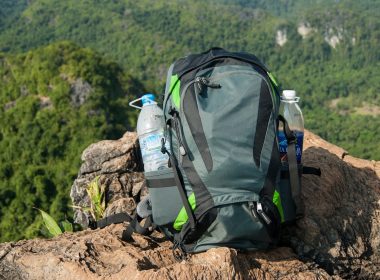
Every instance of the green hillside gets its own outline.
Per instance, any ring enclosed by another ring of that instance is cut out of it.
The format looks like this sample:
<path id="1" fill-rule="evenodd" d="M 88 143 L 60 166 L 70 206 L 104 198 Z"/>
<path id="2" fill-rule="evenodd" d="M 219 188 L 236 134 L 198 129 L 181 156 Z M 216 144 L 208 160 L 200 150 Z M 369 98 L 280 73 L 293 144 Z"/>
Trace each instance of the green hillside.
<path id="1" fill-rule="evenodd" d="M 375 0 L 316 0 L 211 0 L 207 1 L 173 0 L 126 0 L 116 1 L 0 0 L 0 76 L 0 241 L 33 236 L 40 222 L 31 206 L 41 207 L 60 219 L 67 210 L 69 188 L 78 169 L 82 150 L 89 144 L 99 139 L 119 137 L 126 129 L 133 129 L 135 112 L 127 107 L 128 96 L 143 93 L 145 88 L 161 94 L 164 87 L 167 68 L 177 58 L 215 46 L 234 51 L 247 51 L 253 53 L 269 66 L 285 88 L 295 88 L 299 94 L 307 128 L 359 157 L 380 160 L 380 19 L 380 2 Z"/>
<path id="2" fill-rule="evenodd" d="M 150 0 L 134 1 L 76 1 L 40 0 L 29 2 L 17 0 L 12 2 L 16 8 L 3 25 L 0 34 L 0 50 L 17 53 L 59 40 L 68 39 L 84 47 L 90 47 L 101 53 L 107 58 L 117 62 L 125 69 L 143 81 L 145 86 L 158 92 L 162 91 L 167 68 L 173 60 L 189 53 L 203 51 L 213 46 L 223 47 L 230 50 L 241 50 L 254 53 L 267 64 L 278 77 L 284 88 L 294 88 L 299 92 L 306 118 L 306 127 L 332 142 L 344 147 L 352 154 L 363 158 L 380 159 L 380 117 L 380 79 L 377 74 L 380 64 L 379 40 L 380 36 L 379 1 L 369 0 L 358 1 L 350 0 L 343 1 L 323 0 L 314 1 L 306 0 L 294 1 L 290 0 L 250 1 L 243 0 L 205 1 L 154 1 Z M 276 41 L 276 36 L 286 36 L 286 41 L 281 47 Z M 299 30 L 300 26 L 309 29 L 309 35 L 302 36 Z M 0 5 L 9 4 L 9 0 L 0 0 Z"/>
<path id="3" fill-rule="evenodd" d="M 141 85 L 133 79 L 123 73 L 118 65 L 106 61 L 89 49 L 82 49 L 70 43 L 60 43 L 19 55 L 8 55 L 0 54 L 0 219 L 0 242 L 34 236 L 41 222 L 33 206 L 47 210 L 57 218 L 63 218 L 64 213 L 69 213 L 69 193 L 71 185 L 77 174 L 80 164 L 80 156 L 84 148 L 95 141 L 106 138 L 117 139 L 135 123 L 128 118 L 134 119 L 127 109 L 127 102 L 130 98 L 125 98 L 127 94 L 131 96 L 142 89 Z"/>

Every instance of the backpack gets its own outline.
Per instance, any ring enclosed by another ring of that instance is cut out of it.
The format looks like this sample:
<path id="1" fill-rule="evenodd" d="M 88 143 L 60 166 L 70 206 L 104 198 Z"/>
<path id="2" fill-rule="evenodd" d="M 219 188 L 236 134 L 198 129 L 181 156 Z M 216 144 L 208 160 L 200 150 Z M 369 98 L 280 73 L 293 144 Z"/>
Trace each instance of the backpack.
<path id="1" fill-rule="evenodd" d="M 303 216 L 303 205 L 300 197 L 301 173 L 320 174 L 319 170 L 304 168 L 296 162 L 295 144 L 296 138 L 288 126 L 285 119 L 278 114 L 280 101 L 278 84 L 266 67 L 254 55 L 243 52 L 229 52 L 220 48 L 213 48 L 203 53 L 193 54 L 175 61 L 169 68 L 163 103 L 166 127 L 165 136 L 162 142 L 162 152 L 169 155 L 169 168 L 145 173 L 146 184 L 149 190 L 149 199 L 139 203 L 137 213 L 147 218 L 144 226 L 140 226 L 137 220 L 138 216 L 131 218 L 123 212 L 97 222 L 94 227 L 103 227 L 109 224 L 128 220 L 131 224 L 122 235 L 128 239 L 133 231 L 145 234 L 152 232 L 146 229 L 152 224 L 174 242 L 173 250 L 177 248 L 184 254 L 204 251 L 210 248 L 224 246 L 245 250 L 266 249 L 275 246 L 279 238 L 281 224 L 291 223 Z M 282 121 L 288 144 L 288 163 L 281 163 L 277 136 L 278 127 Z M 151 208 L 151 215 L 143 214 L 147 207 Z"/>
<path id="2" fill-rule="evenodd" d="M 149 189 L 153 222 L 184 252 L 200 252 L 213 247 L 224 246 L 247 250 L 254 249 L 265 249 L 275 245 L 279 236 L 281 222 L 290 222 L 302 216 L 302 202 L 300 198 L 300 172 L 295 160 L 295 152 L 288 155 L 290 164 L 292 158 L 292 174 L 288 173 L 289 167 L 281 165 L 277 136 L 278 123 L 286 121 L 278 115 L 280 101 L 278 84 L 264 65 L 253 55 L 241 52 L 231 52 L 218 48 L 213 48 L 206 52 L 187 56 L 176 61 L 169 68 L 163 104 L 166 128 L 162 151 L 169 155 L 171 169 L 162 170 L 145 173 L 146 182 Z M 287 126 L 289 148 L 294 148 L 295 140 Z M 294 181 L 293 195 L 290 190 L 289 183 L 290 178 Z M 290 176 L 281 179 L 281 170 Z"/>

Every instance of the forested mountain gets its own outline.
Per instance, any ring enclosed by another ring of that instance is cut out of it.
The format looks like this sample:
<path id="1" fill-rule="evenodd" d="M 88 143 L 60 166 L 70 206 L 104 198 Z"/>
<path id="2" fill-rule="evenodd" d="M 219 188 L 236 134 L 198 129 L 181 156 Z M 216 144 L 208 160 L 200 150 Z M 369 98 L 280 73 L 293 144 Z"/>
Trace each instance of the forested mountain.
<path id="1" fill-rule="evenodd" d="M 380 2 L 375 0 L 316 0 L 194 0 L 131 0 L 111 1 L 89 0 L 76 1 L 40 0 L 0 0 L 0 83 L 0 148 L 2 160 L 0 166 L 0 229 L 1 241 L 34 235 L 36 223 L 23 235 L 27 226 L 32 223 L 30 204 L 49 209 L 50 199 L 55 198 L 49 210 L 57 217 L 67 209 L 68 187 L 78 167 L 81 150 L 92 141 L 107 137 L 116 137 L 133 124 L 129 114 L 135 114 L 126 104 L 125 93 L 142 94 L 145 89 L 159 93 L 163 90 L 167 68 L 177 58 L 215 46 L 235 51 L 249 51 L 265 62 L 285 88 L 295 88 L 299 94 L 305 117 L 306 127 L 330 141 L 343 147 L 355 156 L 380 160 L 380 47 Z M 85 90 L 91 88 L 92 92 L 82 105 L 73 106 L 75 88 Z M 19 230 L 9 228 L 16 216 L 27 211 L 27 219 L 22 220 Z M 29 202 L 19 206 L 21 193 L 30 193 Z M 44 198 L 36 198 L 37 188 Z M 57 43 L 64 39 L 75 43 Z M 40 179 L 49 178 L 49 182 Z"/>
<path id="2" fill-rule="evenodd" d="M 18 55 L 0 55 L 0 219 L 0 241 L 30 237 L 38 233 L 40 222 L 33 206 L 47 210 L 58 218 L 64 218 L 64 214 L 69 212 L 69 192 L 71 185 L 77 174 L 82 150 L 92 142 L 106 138 L 119 138 L 125 131 L 135 125 L 134 112 L 128 113 L 127 103 L 135 93 L 142 90 L 142 85 L 132 78 L 124 74 L 117 64 L 108 62 L 89 49 L 82 49 L 70 43 L 62 42 Z"/>
<path id="3" fill-rule="evenodd" d="M 140 79 L 146 87 L 157 92 L 162 91 L 166 70 L 172 61 L 189 53 L 203 51 L 213 46 L 223 47 L 230 50 L 241 50 L 254 53 L 267 64 L 278 77 L 284 88 L 295 88 L 302 98 L 307 127 L 331 141 L 344 147 L 358 157 L 380 159 L 379 113 L 380 107 L 378 71 L 380 56 L 379 44 L 380 24 L 378 17 L 380 10 L 380 1 L 368 0 L 359 1 L 305 0 L 296 1 L 288 0 L 254 0 L 194 1 L 182 0 L 154 1 L 150 0 L 134 1 L 129 0 L 119 1 L 67 1 L 49 0 L 21 1 L 0 0 L 1 6 L 14 5 L 14 11 L 5 22 L 0 33 L 0 49 L 6 52 L 18 52 L 27 50 L 59 40 L 68 39 L 82 46 L 93 48 L 119 64 Z"/>

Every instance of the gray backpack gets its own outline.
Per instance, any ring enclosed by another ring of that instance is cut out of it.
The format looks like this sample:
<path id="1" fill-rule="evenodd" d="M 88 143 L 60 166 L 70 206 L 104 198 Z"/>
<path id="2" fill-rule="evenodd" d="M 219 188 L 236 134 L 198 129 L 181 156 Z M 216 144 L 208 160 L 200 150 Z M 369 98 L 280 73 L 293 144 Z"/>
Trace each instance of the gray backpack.
<path id="1" fill-rule="evenodd" d="M 264 65 L 253 55 L 246 53 L 232 53 L 219 48 L 213 48 L 207 52 L 191 55 L 176 61 L 169 69 L 163 106 L 166 124 L 166 143 L 163 142 L 162 151 L 169 154 L 171 169 L 145 173 L 146 181 L 150 195 L 153 222 L 184 252 L 200 252 L 212 247 L 225 246 L 241 249 L 264 249 L 276 244 L 279 234 L 281 222 L 292 221 L 303 214 L 299 196 L 300 192 L 299 171 L 294 157 L 292 165 L 293 175 L 288 172 L 288 166 L 281 167 L 277 136 L 277 130 L 279 119 L 278 112 L 280 100 L 276 81 Z M 287 127 L 289 150 L 294 149 L 294 137 Z M 294 181 L 293 194 L 286 174 Z M 285 175 L 281 182 L 281 168 Z M 289 164 L 293 154 L 289 151 Z M 280 200 L 287 201 L 285 206 Z"/>
<path id="2" fill-rule="evenodd" d="M 140 226 L 137 215 L 133 218 L 121 213 L 97 222 L 96 226 L 101 227 L 124 220 L 130 220 L 130 225 L 122 236 L 129 238 L 133 231 L 145 234 L 150 233 L 147 229 L 152 223 L 174 242 L 174 249 L 178 248 L 183 253 L 203 251 L 213 247 L 224 246 L 246 250 L 265 249 L 275 245 L 278 240 L 281 224 L 292 222 L 302 216 L 303 209 L 300 197 L 300 176 L 304 170 L 296 163 L 295 144 L 296 138 L 283 118 L 278 115 L 280 99 L 276 81 L 264 65 L 253 54 L 229 52 L 219 48 L 213 48 L 207 52 L 191 55 L 176 61 L 169 69 L 163 105 L 166 125 L 165 138 L 162 143 L 162 152 L 169 155 L 169 168 L 151 172 L 145 172 L 146 183 L 149 189 L 149 199 L 139 203 L 137 211 L 141 216 L 147 217 L 146 205 L 150 206 L 152 211 L 145 226 Z M 288 163 L 281 165 L 277 135 L 279 121 L 284 123 L 285 133 L 288 143 Z M 316 173 L 311 169 L 307 173 Z"/>

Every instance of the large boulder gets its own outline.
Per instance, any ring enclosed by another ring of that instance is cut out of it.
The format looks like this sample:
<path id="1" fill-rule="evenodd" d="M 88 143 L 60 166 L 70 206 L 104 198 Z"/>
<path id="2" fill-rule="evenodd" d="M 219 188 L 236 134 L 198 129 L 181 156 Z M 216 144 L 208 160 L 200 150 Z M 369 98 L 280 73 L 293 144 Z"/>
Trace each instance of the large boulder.
<path id="1" fill-rule="evenodd" d="M 305 217 L 297 222 L 297 225 L 289 228 L 284 236 L 285 242 L 301 257 L 313 260 L 331 274 L 338 274 L 345 277 L 354 278 L 361 276 L 366 277 L 380 278 L 380 162 L 363 160 L 352 157 L 342 149 L 325 141 L 308 131 L 305 135 L 305 144 L 303 158 L 306 165 L 321 167 L 322 174 L 320 178 L 313 176 L 303 176 L 303 185 L 302 196 L 306 204 Z"/>
<path id="2" fill-rule="evenodd" d="M 306 132 L 303 157 L 305 165 L 321 168 L 322 173 L 321 177 L 304 174 L 302 194 L 306 206 L 305 217 L 292 226 L 285 227 L 279 248 L 270 251 L 245 253 L 227 248 L 212 249 L 204 253 L 193 255 L 181 262 L 176 261 L 170 249 L 171 244 L 157 233 L 150 238 L 134 234 L 132 242 L 124 242 L 120 238 L 123 225 L 113 225 L 101 230 L 86 230 L 78 233 L 66 234 L 50 240 L 40 239 L 0 244 L 0 279 L 56 279 L 197 279 L 330 279 L 349 278 L 380 279 L 380 162 L 361 160 L 349 156 L 346 151 L 327 142 L 310 132 Z M 128 132 L 121 139 L 114 141 L 103 141 L 93 144 L 84 151 L 82 157 L 83 163 L 77 178 L 72 186 L 71 195 L 74 204 L 86 208 L 89 202 L 85 188 L 96 176 L 106 189 L 107 215 L 123 211 L 133 213 L 137 203 L 148 193 L 144 181 L 136 134 Z M 89 214 L 78 208 L 75 214 L 76 220 L 84 226 L 88 226 Z"/>
<path id="3" fill-rule="evenodd" d="M 106 190 L 106 199 L 107 203 L 106 214 L 108 216 L 115 213 L 124 212 L 131 214 L 135 211 L 136 206 L 140 199 L 147 194 L 147 189 L 144 183 L 144 178 L 137 137 L 136 133 L 128 132 L 120 139 L 115 141 L 109 140 L 100 141 L 91 145 L 83 152 L 81 157 L 83 162 L 78 175 L 72 186 L 70 195 L 74 205 L 77 206 L 74 215 L 74 220 L 85 228 L 87 228 L 92 217 L 83 209 L 90 207 L 90 201 L 86 189 L 90 182 L 97 178 L 99 182 Z"/>

